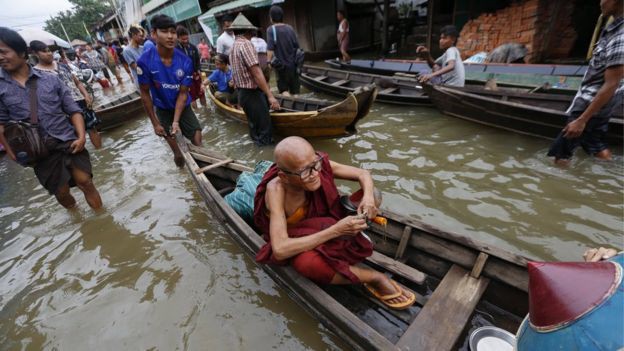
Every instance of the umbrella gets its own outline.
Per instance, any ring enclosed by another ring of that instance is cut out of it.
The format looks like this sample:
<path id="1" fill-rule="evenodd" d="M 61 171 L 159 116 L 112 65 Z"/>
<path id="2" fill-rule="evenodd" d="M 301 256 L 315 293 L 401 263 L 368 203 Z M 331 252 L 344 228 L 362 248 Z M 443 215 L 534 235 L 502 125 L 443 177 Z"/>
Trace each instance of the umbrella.
<path id="1" fill-rule="evenodd" d="M 26 42 L 28 45 L 32 40 L 37 40 L 41 41 L 47 45 L 55 45 L 66 48 L 70 48 L 71 47 L 69 43 L 54 35 L 50 33 L 40 29 L 34 28 L 26 28 L 22 29 L 19 29 L 18 32 Z"/>
<path id="2" fill-rule="evenodd" d="M 84 41 L 79 39 L 75 39 L 71 41 L 71 46 L 73 47 L 86 45 L 88 43 Z"/>

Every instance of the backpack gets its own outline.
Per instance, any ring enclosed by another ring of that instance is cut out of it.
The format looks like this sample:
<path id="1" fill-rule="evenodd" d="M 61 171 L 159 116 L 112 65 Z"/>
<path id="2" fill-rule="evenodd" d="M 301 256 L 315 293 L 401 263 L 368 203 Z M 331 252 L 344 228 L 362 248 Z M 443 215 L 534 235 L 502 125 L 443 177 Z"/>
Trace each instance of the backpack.
<path id="1" fill-rule="evenodd" d="M 294 60 L 295 66 L 299 71 L 304 63 L 305 57 L 305 53 L 303 49 L 297 48 L 295 52 L 295 56 Z M 280 70 L 284 68 L 283 63 L 278 59 L 276 55 L 273 55 L 272 59 L 270 63 L 273 68 Z M 277 36 L 276 32 L 275 25 L 271 26 L 274 42 L 275 44 L 277 41 Z"/>

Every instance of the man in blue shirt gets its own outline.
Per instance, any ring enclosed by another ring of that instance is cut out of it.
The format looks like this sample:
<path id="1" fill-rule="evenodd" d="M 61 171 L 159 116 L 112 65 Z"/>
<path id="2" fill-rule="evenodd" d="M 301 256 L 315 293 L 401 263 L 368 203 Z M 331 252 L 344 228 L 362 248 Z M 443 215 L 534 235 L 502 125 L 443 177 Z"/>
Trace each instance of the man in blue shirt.
<path id="1" fill-rule="evenodd" d="M 39 127 L 39 133 L 50 155 L 37 161 L 34 165 L 34 172 L 42 186 L 56 197 L 57 201 L 66 208 L 73 208 L 77 204 L 70 192 L 70 187 L 78 186 L 83 193 L 89 205 L 94 209 L 99 209 L 102 205 L 100 195 L 92 181 L 92 169 L 88 152 L 84 149 L 85 141 L 85 127 L 81 109 L 73 100 L 70 92 L 57 76 L 36 70 L 27 64 L 27 45 L 20 35 L 11 29 L 0 27 L 0 142 L 5 147 L 8 157 L 15 161 L 19 160 L 5 138 L 5 125 L 17 121 L 29 122 L 31 113 L 30 100 L 31 94 L 36 95 L 35 110 Z"/>
<path id="2" fill-rule="evenodd" d="M 208 78 L 209 82 L 216 86 L 215 97 L 220 101 L 229 105 L 236 104 L 237 100 L 236 92 L 232 78 L 232 72 L 229 66 L 229 60 L 227 55 L 223 54 L 219 54 L 215 59 L 215 65 L 217 69 L 211 73 L 211 74 Z"/>
<path id="3" fill-rule="evenodd" d="M 177 37 L 175 23 L 171 17 L 164 15 L 156 15 L 151 19 L 152 36 L 156 41 L 157 47 L 144 52 L 137 62 L 137 72 L 141 96 L 146 111 L 153 125 L 155 133 L 160 136 L 164 137 L 174 152 L 174 160 L 179 167 L 183 166 L 184 162 L 180 151 L 177 146 L 174 136 L 180 129 L 184 136 L 191 140 L 194 145 L 201 146 L 201 127 L 197 118 L 190 106 L 191 99 L 189 93 L 189 89 L 192 83 L 193 63 L 184 53 L 175 48 Z"/>

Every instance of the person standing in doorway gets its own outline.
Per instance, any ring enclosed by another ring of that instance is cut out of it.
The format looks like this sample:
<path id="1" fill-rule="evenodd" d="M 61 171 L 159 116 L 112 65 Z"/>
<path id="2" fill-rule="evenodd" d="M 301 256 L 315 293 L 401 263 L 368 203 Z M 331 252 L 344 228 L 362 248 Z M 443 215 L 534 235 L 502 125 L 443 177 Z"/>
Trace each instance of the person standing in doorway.
<path id="1" fill-rule="evenodd" d="M 137 61 L 141 56 L 144 50 L 143 44 L 144 40 L 144 33 L 142 29 L 137 27 L 131 27 L 128 31 L 128 35 L 130 39 L 130 43 L 124 48 L 122 55 L 130 68 L 134 83 L 138 91 L 140 89 L 138 80 L 137 71 Z"/>
<path id="2" fill-rule="evenodd" d="M 299 45 L 296 33 L 290 25 L 283 23 L 283 10 L 278 6 L 275 5 L 270 8 L 270 17 L 272 24 L 267 30 L 267 36 L 268 40 L 267 44 L 268 52 L 267 57 L 270 63 L 271 67 L 276 71 L 278 91 L 283 94 L 285 93 L 290 95 L 299 94 L 300 88 L 299 76 L 296 61 L 296 56 Z"/>
<path id="3" fill-rule="evenodd" d="M 88 151 L 84 148 L 85 142 L 85 128 L 81 109 L 73 100 L 70 92 L 57 76 L 36 70 L 29 66 L 27 62 L 28 55 L 26 42 L 18 33 L 8 28 L 0 27 L 0 142 L 4 147 L 10 159 L 21 162 L 8 143 L 5 134 L 5 128 L 9 123 L 17 121 L 28 122 L 31 117 L 31 106 L 35 106 L 39 125 L 39 132 L 49 154 L 34 164 L 34 171 L 40 184 L 53 195 L 62 206 L 69 209 L 76 207 L 76 202 L 70 191 L 70 187 L 77 186 L 83 193 L 90 207 L 96 210 L 102 208 L 102 201 L 99 193 L 92 181 L 92 168 Z"/>
<path id="4" fill-rule="evenodd" d="M 551 146 L 548 152 L 548 156 L 555 157 L 555 164 L 566 166 L 572 157 L 575 149 L 580 145 L 590 155 L 602 160 L 612 160 L 612 155 L 605 140 L 608 130 L 609 120 L 614 117 L 622 120 L 624 113 L 624 4 L 621 0 L 600 0 L 600 7 L 604 18 L 614 17 L 613 22 L 604 28 L 598 41 L 594 47 L 592 57 L 579 89 L 567 112 L 569 116 L 565 127 Z"/>
<path id="5" fill-rule="evenodd" d="M 164 138 L 172 149 L 176 165 L 180 167 L 184 166 L 184 159 L 175 140 L 175 134 L 179 131 L 196 146 L 201 146 L 201 127 L 197 118 L 190 105 L 190 99 L 189 90 L 192 84 L 193 64 L 185 54 L 176 48 L 177 33 L 175 23 L 171 17 L 160 14 L 151 19 L 152 36 L 156 41 L 156 47 L 144 52 L 139 59 L 137 65 L 137 71 L 141 96 L 145 110 L 153 125 L 155 134 Z"/>
<path id="6" fill-rule="evenodd" d="M 235 35 L 231 29 L 232 22 L 232 18 L 228 15 L 223 17 L 222 24 L 223 32 L 218 38 L 216 44 L 216 50 L 218 54 L 222 54 L 229 55 L 232 48 L 234 44 L 235 39 Z"/>
<path id="7" fill-rule="evenodd" d="M 238 90 L 238 101 L 246 114 L 249 126 L 251 139 L 259 146 L 272 145 L 272 127 L 269 108 L 276 110 L 280 108 L 279 103 L 272 94 L 260 68 L 257 55 L 253 45 L 250 40 L 257 30 L 247 19 L 243 14 L 239 14 L 232 24 L 231 28 L 237 37 L 230 55 L 230 61 L 232 65 L 234 84 Z"/>
<path id="8" fill-rule="evenodd" d="M 346 63 L 351 63 L 351 58 L 348 52 L 350 36 L 349 31 L 349 23 L 345 16 L 344 10 L 337 10 L 337 19 L 339 23 L 337 34 L 337 38 L 338 44 L 342 57 L 342 61 Z"/>
<path id="9" fill-rule="evenodd" d="M 198 48 L 193 45 L 190 41 L 188 30 L 183 26 L 179 25 L 176 30 L 178 38 L 178 44 L 177 48 L 186 54 L 191 60 L 193 64 L 193 81 L 190 90 L 191 99 L 193 108 L 197 108 L 197 99 L 201 101 L 202 106 L 206 107 L 207 105 L 205 94 L 203 89 L 200 62 L 200 57 Z"/>
<path id="10" fill-rule="evenodd" d="M 101 148 L 102 144 L 101 137 L 96 127 L 100 122 L 92 108 L 93 104 L 93 97 L 89 94 L 84 86 L 76 77 L 72 72 L 70 67 L 66 64 L 62 62 L 58 62 L 53 59 L 53 54 L 49 47 L 43 42 L 34 40 L 30 42 L 29 46 L 33 54 L 37 57 L 39 62 L 34 68 L 58 76 L 69 90 L 72 98 L 81 108 L 86 130 L 92 143 L 96 149 Z"/>

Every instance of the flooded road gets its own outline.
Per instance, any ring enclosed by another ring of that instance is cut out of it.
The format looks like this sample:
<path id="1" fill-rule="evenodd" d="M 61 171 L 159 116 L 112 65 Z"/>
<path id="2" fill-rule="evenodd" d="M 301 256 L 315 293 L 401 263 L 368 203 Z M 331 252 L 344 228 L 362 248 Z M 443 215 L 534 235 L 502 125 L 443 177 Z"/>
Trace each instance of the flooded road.
<path id="1" fill-rule="evenodd" d="M 205 207 L 186 169 L 177 169 L 167 145 L 155 136 L 146 116 L 129 117 L 128 124 L 103 134 L 104 148 L 96 151 L 90 148 L 95 178 L 106 208 L 102 213 L 93 213 L 76 190 L 79 210 L 67 212 L 38 183 L 32 172 L 2 158 L 0 166 L 0 349 L 119 350 L 223 349 L 244 350 L 342 349 L 346 345 L 298 306 L 229 238 L 226 231 Z M 383 194 L 385 207 L 450 231 L 457 232 L 537 259 L 576 260 L 587 246 L 606 244 L 622 249 L 623 227 L 624 168 L 621 155 L 613 162 L 596 162 L 579 151 L 571 169 L 556 169 L 545 155 L 550 142 L 493 129 L 442 115 L 433 109 L 397 107 L 378 103 L 359 126 L 359 134 L 342 138 L 312 141 L 316 148 L 329 152 L 333 160 L 369 169 Z M 257 149 L 247 137 L 247 126 L 226 119 L 210 108 L 199 110 L 205 144 L 251 165 L 258 159 L 271 159 L 272 148 Z M 341 183 L 342 191 L 350 185 Z"/>

